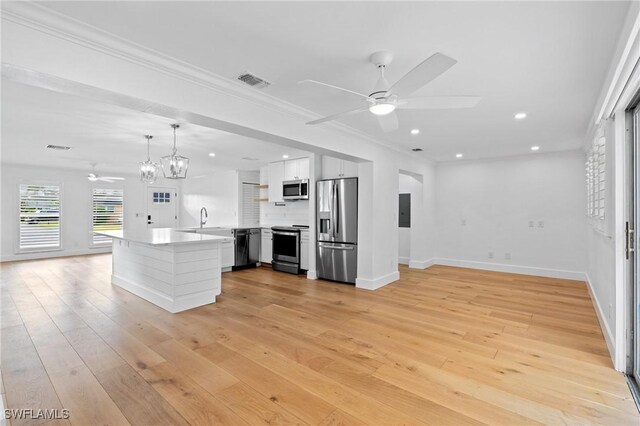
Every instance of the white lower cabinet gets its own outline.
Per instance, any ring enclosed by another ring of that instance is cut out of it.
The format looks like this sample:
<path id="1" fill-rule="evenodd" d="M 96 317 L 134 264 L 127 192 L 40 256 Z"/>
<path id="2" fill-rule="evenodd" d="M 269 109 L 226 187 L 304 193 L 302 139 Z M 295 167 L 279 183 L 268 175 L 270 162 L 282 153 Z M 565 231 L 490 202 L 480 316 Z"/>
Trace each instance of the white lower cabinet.
<path id="1" fill-rule="evenodd" d="M 260 258 L 260 262 L 265 263 L 272 263 L 272 233 L 271 229 L 261 229 L 261 237 Z"/>
<path id="2" fill-rule="evenodd" d="M 309 232 L 307 231 L 301 231 L 300 255 L 300 268 L 304 270 L 309 270 L 309 253 L 310 249 Z"/>
<path id="3" fill-rule="evenodd" d="M 228 272 L 228 270 L 234 266 L 235 260 L 235 240 L 226 241 L 221 243 L 222 259 L 222 264 L 223 272 Z M 216 229 L 205 228 L 203 229 L 198 229 L 194 232 L 202 234 L 222 236 L 234 238 L 234 234 L 233 229 L 228 228 Z"/>
<path id="4" fill-rule="evenodd" d="M 222 257 L 222 268 L 230 268 L 234 266 L 234 241 L 230 241 L 221 243 Z"/>

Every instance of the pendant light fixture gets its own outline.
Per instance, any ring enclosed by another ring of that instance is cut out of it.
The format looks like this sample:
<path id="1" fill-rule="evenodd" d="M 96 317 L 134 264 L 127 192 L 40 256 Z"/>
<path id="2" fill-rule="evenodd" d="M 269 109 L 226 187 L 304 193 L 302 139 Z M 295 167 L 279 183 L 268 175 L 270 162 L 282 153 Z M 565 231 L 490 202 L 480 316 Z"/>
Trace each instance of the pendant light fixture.
<path id="1" fill-rule="evenodd" d="M 147 140 L 147 160 L 139 163 L 140 179 L 143 182 L 149 184 L 153 184 L 156 180 L 158 176 L 160 168 L 160 164 L 151 161 L 150 156 L 150 140 L 154 137 L 150 135 L 144 135 Z"/>
<path id="2" fill-rule="evenodd" d="M 176 131 L 180 126 L 177 124 L 172 124 L 174 140 L 173 145 L 173 151 L 171 155 L 161 157 L 162 167 L 164 177 L 168 179 L 182 179 L 186 178 L 187 171 L 189 163 L 189 159 L 183 156 L 177 155 L 176 140 Z"/>

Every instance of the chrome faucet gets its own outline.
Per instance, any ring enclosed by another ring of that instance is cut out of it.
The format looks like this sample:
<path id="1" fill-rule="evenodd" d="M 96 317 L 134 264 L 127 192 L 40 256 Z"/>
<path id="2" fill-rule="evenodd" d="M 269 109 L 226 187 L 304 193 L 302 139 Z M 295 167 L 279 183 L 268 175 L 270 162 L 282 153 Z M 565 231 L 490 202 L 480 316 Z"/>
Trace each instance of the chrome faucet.
<path id="1" fill-rule="evenodd" d="M 202 227 L 207 223 L 208 217 L 208 213 L 206 207 L 202 207 L 200 211 L 200 228 L 204 228 Z M 204 213 L 204 217 L 203 219 L 203 215 Z"/>

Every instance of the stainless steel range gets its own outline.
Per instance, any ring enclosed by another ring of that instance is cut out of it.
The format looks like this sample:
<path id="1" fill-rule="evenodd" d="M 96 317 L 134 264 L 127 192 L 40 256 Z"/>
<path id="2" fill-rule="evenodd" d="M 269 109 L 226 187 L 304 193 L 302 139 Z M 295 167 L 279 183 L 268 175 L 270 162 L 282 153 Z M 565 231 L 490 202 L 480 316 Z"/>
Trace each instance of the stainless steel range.
<path id="1" fill-rule="evenodd" d="M 271 228 L 272 230 L 272 267 L 274 270 L 296 274 L 300 273 L 300 227 L 275 226 Z"/>

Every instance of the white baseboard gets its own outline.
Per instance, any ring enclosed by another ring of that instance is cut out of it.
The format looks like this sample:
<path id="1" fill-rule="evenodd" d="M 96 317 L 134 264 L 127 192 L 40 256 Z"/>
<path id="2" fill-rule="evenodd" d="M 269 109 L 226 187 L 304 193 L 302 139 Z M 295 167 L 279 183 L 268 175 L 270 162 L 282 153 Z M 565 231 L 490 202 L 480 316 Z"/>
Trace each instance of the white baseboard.
<path id="1" fill-rule="evenodd" d="M 408 257 L 398 257 L 398 263 L 404 265 L 409 265 L 410 263 L 410 258 Z"/>
<path id="2" fill-rule="evenodd" d="M 429 259 L 427 260 L 411 260 L 409 263 L 409 268 L 416 269 L 425 269 L 433 265 L 434 265 L 434 259 Z"/>
<path id="3" fill-rule="evenodd" d="M 439 265 L 460 267 L 485 270 L 501 272 L 521 274 L 545 277 L 586 281 L 586 272 L 570 271 L 515 265 L 493 263 L 474 261 L 440 258 L 433 259 L 433 264 Z"/>
<path id="4" fill-rule="evenodd" d="M 18 261 L 65 257 L 86 255 L 108 253 L 112 252 L 112 247 L 110 243 L 108 246 L 102 247 L 79 249 L 68 250 L 46 251 L 40 252 L 22 253 L 6 255 L 2 255 L 0 258 L 0 262 L 5 262 Z"/>
<path id="5" fill-rule="evenodd" d="M 317 280 L 318 279 L 317 272 L 318 271 L 312 270 L 308 270 L 307 273 L 307 279 L 313 280 Z"/>
<path id="6" fill-rule="evenodd" d="M 400 279 L 399 271 L 395 271 L 391 273 L 374 279 L 356 278 L 356 288 L 359 288 L 369 290 L 375 290 Z"/>
<path id="7" fill-rule="evenodd" d="M 586 281 L 589 293 L 593 303 L 597 315 L 598 321 L 602 330 L 608 349 L 611 358 L 614 365 L 615 365 L 615 340 L 612 332 L 606 320 L 606 316 L 601 304 L 597 297 L 592 285 L 590 278 L 587 273 Z"/>

